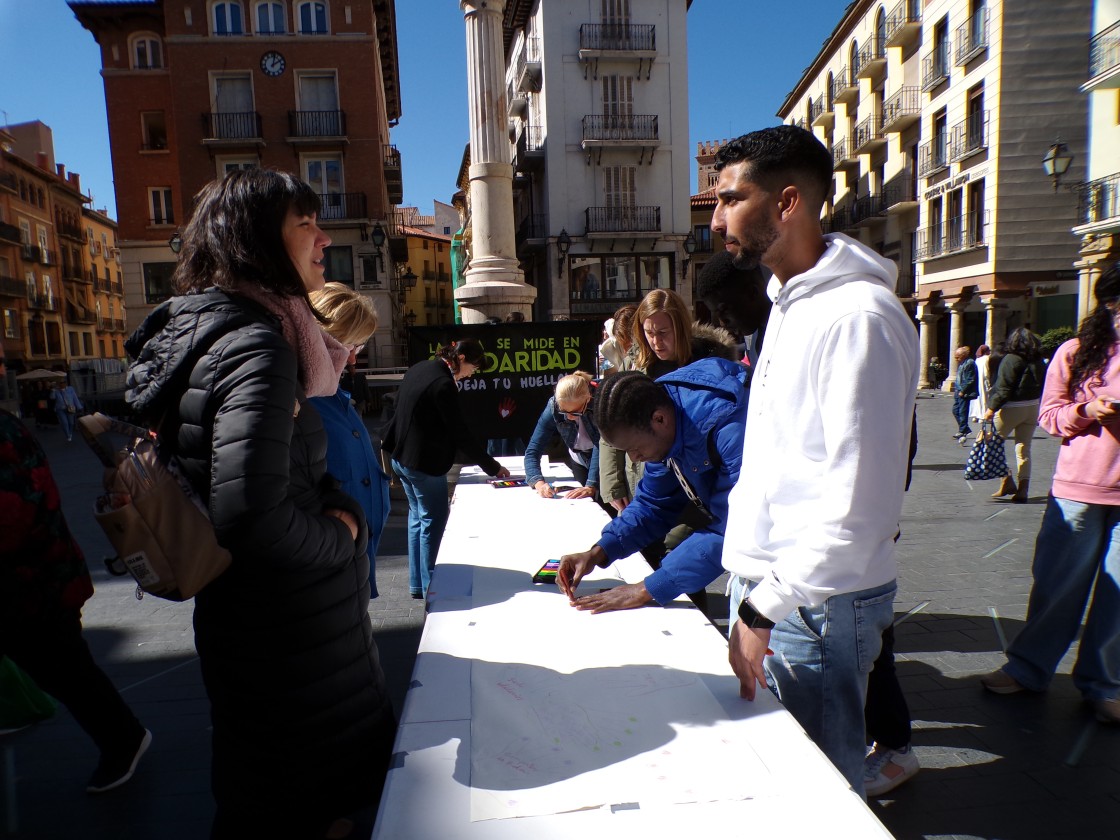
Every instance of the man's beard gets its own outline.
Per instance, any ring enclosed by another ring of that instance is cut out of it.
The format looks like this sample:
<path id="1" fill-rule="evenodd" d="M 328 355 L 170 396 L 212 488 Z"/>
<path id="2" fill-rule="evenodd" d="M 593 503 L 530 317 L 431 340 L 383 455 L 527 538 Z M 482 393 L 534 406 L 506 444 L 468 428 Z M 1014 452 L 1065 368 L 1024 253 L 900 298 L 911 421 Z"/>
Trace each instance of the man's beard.
<path id="1" fill-rule="evenodd" d="M 737 241 L 739 247 L 732 260 L 734 267 L 741 270 L 754 270 L 762 264 L 763 255 L 771 248 L 778 238 L 778 231 L 774 225 L 768 222 L 766 224 L 750 232 Z"/>

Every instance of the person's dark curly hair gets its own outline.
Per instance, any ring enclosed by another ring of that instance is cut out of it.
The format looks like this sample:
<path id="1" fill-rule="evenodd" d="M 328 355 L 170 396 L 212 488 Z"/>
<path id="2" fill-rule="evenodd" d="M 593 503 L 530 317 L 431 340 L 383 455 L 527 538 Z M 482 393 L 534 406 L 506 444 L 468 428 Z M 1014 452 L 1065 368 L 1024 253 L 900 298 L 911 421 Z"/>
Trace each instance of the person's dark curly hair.
<path id="1" fill-rule="evenodd" d="M 1012 331 L 1008 336 L 1005 349 L 1006 354 L 1011 354 L 1021 357 L 1026 363 L 1042 360 L 1042 343 L 1038 336 L 1025 327 L 1019 327 Z"/>
<path id="2" fill-rule="evenodd" d="M 198 293 L 213 285 L 234 293 L 239 283 L 251 283 L 279 295 L 304 297 L 314 312 L 301 276 L 289 256 L 283 238 L 283 225 L 290 211 L 307 216 L 319 214 L 320 198 L 307 183 L 287 173 L 259 168 L 232 171 L 222 179 L 210 182 L 196 196 L 194 210 L 182 236 L 182 251 L 172 279 L 174 290 L 180 294 Z"/>
<path id="3" fill-rule="evenodd" d="M 604 380 L 598 387 L 596 396 L 595 423 L 601 434 L 609 438 L 612 430 L 622 427 L 648 432 L 652 429 L 651 415 L 659 408 L 673 408 L 673 403 L 664 387 L 640 371 L 630 371 L 614 375 Z"/>
<path id="4" fill-rule="evenodd" d="M 1120 301 L 1120 264 L 1114 264 L 1099 277 L 1094 287 L 1096 306 L 1082 322 L 1077 335 L 1079 346 L 1072 359 L 1069 384 L 1069 395 L 1072 400 L 1076 392 L 1083 389 L 1088 384 L 1100 384 L 1102 374 L 1111 357 L 1115 353 L 1120 337 L 1117 333 L 1115 322 Z"/>
<path id="5" fill-rule="evenodd" d="M 450 367 L 454 373 L 458 373 L 460 368 L 459 355 L 464 356 L 463 363 L 474 365 L 480 370 L 485 363 L 485 351 L 481 342 L 473 338 L 468 338 L 457 341 L 453 341 L 444 346 L 439 347 L 436 353 L 436 357 L 443 359 Z"/>
<path id="6" fill-rule="evenodd" d="M 805 195 L 806 199 L 821 206 L 831 190 L 834 168 L 831 154 L 813 133 L 793 125 L 778 125 L 742 135 L 722 146 L 716 154 L 715 168 L 718 172 L 726 166 L 745 161 L 749 164 L 746 177 L 770 193 L 795 183 Z"/>

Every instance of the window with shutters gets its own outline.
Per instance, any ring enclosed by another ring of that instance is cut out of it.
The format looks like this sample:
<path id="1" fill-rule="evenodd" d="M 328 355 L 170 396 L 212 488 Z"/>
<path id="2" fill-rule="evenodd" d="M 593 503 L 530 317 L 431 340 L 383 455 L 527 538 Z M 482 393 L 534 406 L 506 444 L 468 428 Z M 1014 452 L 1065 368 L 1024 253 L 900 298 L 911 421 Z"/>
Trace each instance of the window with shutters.
<path id="1" fill-rule="evenodd" d="M 604 176 L 604 202 L 607 207 L 616 208 L 631 207 L 636 204 L 636 190 L 635 185 L 636 167 L 630 166 L 609 166 L 603 168 Z"/>

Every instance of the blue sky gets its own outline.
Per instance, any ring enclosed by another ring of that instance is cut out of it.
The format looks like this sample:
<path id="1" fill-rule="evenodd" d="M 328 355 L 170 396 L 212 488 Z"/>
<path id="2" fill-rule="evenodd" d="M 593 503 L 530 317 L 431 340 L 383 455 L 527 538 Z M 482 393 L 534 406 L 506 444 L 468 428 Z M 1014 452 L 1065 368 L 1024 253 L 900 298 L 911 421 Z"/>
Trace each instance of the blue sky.
<path id="1" fill-rule="evenodd" d="M 690 142 L 730 137 L 777 122 L 774 113 L 843 14 L 846 0 L 765 0 L 695 0 L 688 15 L 690 115 Z M 0 88 L 0 122 L 14 123 L 41 120 L 53 129 L 57 160 L 82 176 L 83 189 L 93 194 L 95 208 L 105 207 L 116 217 L 99 51 L 90 33 L 81 27 L 63 0 L 0 0 L 0 75 L 7 83 Z M 431 213 L 433 198 L 449 202 L 468 135 L 466 108 L 465 31 L 458 0 L 396 0 L 403 117 L 391 134 L 403 157 L 405 203 Z"/>

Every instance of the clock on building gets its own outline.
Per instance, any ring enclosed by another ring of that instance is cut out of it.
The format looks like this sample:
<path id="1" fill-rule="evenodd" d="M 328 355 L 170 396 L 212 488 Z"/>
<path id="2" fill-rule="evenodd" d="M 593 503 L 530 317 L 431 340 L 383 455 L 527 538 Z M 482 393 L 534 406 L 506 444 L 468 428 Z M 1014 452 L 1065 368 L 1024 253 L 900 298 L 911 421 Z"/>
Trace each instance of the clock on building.
<path id="1" fill-rule="evenodd" d="M 280 76 L 284 71 L 286 65 L 284 57 L 278 52 L 274 51 L 268 51 L 261 58 L 260 65 L 262 72 L 269 76 Z"/>

